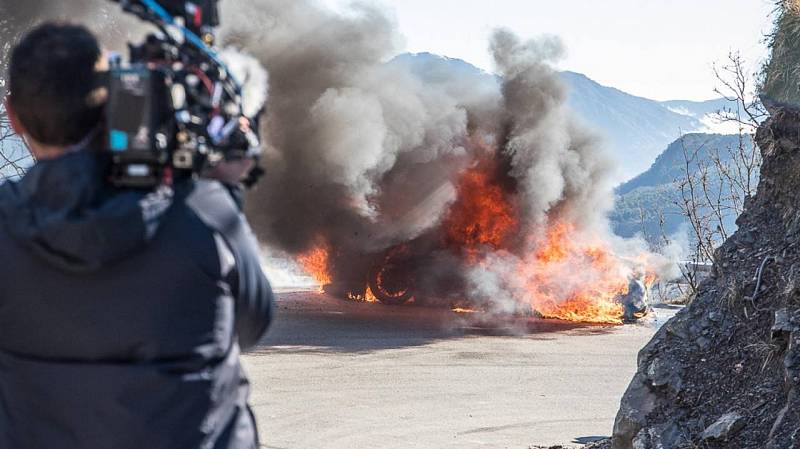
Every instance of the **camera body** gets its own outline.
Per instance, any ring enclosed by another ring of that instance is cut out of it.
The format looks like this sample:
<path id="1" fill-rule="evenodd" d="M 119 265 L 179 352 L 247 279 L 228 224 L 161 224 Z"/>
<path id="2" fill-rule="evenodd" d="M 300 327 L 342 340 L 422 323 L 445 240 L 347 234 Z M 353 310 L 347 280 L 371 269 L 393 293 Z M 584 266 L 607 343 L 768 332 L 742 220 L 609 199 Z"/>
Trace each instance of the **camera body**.
<path id="1" fill-rule="evenodd" d="M 107 81 L 108 95 L 105 118 L 106 128 L 104 139 L 107 152 L 111 154 L 112 166 L 110 176 L 112 184 L 123 187 L 152 188 L 178 174 L 199 173 L 222 161 L 257 156 L 260 147 L 256 118 L 243 116 L 241 87 L 211 47 L 214 27 L 218 25 L 217 0 L 180 1 L 176 0 L 118 0 L 125 10 L 157 26 L 160 32 L 151 34 L 140 45 L 129 44 L 130 63 L 123 66 L 119 58 L 112 59 Z"/>
<path id="2" fill-rule="evenodd" d="M 159 3 L 168 13 L 175 17 L 179 17 L 183 18 L 187 28 L 199 35 L 204 34 L 204 28 L 212 29 L 219 26 L 218 0 L 193 0 L 189 1 L 183 0 L 162 0 Z"/>

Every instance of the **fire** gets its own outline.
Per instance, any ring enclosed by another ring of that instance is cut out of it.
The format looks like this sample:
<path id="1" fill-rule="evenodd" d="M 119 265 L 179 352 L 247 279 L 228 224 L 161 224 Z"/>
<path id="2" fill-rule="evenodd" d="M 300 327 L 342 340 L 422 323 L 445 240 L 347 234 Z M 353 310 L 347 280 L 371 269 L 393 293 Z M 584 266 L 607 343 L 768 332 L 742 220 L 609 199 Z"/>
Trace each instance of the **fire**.
<path id="1" fill-rule="evenodd" d="M 453 206 L 444 224 L 446 239 L 451 245 L 469 251 L 485 246 L 497 249 L 502 248 L 516 229 L 518 222 L 515 209 L 511 204 L 501 186 L 493 180 L 494 164 L 488 161 L 483 161 L 464 173 L 461 177 L 457 186 L 458 200 Z"/>
<path id="2" fill-rule="evenodd" d="M 473 309 L 467 308 L 456 307 L 450 310 L 455 313 L 458 314 L 471 314 L 478 313 L 478 311 Z"/>
<path id="3" fill-rule="evenodd" d="M 513 201 L 513 191 L 504 188 L 497 179 L 497 163 L 487 158 L 463 173 L 457 185 L 458 198 L 443 223 L 444 240 L 447 246 L 458 251 L 469 265 L 489 268 L 492 253 L 505 252 L 517 255 L 518 266 L 508 283 L 514 285 L 512 296 L 520 303 L 529 305 L 542 317 L 581 322 L 615 324 L 622 323 L 625 308 L 618 299 L 628 292 L 632 273 L 629 265 L 617 257 L 604 238 L 584 235 L 570 222 L 556 220 L 547 227 L 544 238 L 532 241 L 532 237 L 521 233 L 519 211 Z M 519 242 L 527 241 L 531 252 L 520 254 Z"/>
<path id="4" fill-rule="evenodd" d="M 540 236 L 533 227 L 521 226 L 520 213 L 512 183 L 504 182 L 495 159 L 485 158 L 462 174 L 456 185 L 457 198 L 442 222 L 438 243 L 459 258 L 465 267 L 491 271 L 496 268 L 509 297 L 524 307 L 519 310 L 532 310 L 541 317 L 587 323 L 622 324 L 626 309 L 620 299 L 629 292 L 633 280 L 641 280 L 648 288 L 656 278 L 640 269 L 647 266 L 647 254 L 636 260 L 618 258 L 605 235 L 595 235 L 565 219 L 551 219 Z M 426 262 L 425 255 L 418 253 L 412 242 L 400 244 L 387 251 L 380 265 L 370 269 L 365 289 L 352 291 L 345 296 L 353 302 L 402 304 L 415 299 L 414 281 L 415 269 Z M 299 264 L 322 286 L 332 284 L 331 263 L 332 247 L 321 237 L 310 250 L 298 257 Z M 471 303 L 466 296 L 465 302 L 451 309 L 457 314 L 469 314 L 481 309 L 481 304 Z"/>
<path id="5" fill-rule="evenodd" d="M 370 303 L 375 303 L 379 302 L 373 293 L 370 287 L 368 285 L 363 295 L 352 293 L 352 292 L 348 294 L 348 299 L 352 301 Z"/>
<path id="6" fill-rule="evenodd" d="M 621 324 L 624 313 L 624 307 L 617 299 L 628 292 L 630 281 L 630 269 L 620 260 L 616 258 L 610 248 L 601 240 L 582 243 L 574 226 L 567 223 L 556 223 L 550 227 L 544 242 L 533 258 L 528 259 L 518 271 L 525 280 L 532 307 L 543 317 L 572 321 L 592 323 Z"/>
<path id="7" fill-rule="evenodd" d="M 570 232 L 574 232 L 574 227 L 567 225 L 557 225 L 550 228 L 547 234 L 546 243 L 538 251 L 536 255 L 537 260 L 543 263 L 550 263 L 563 261 L 568 255 L 568 251 L 569 247 L 568 236 Z"/>
<path id="8" fill-rule="evenodd" d="M 544 301 L 535 301 L 535 310 L 543 317 L 575 322 L 599 324 L 622 324 L 623 320 L 624 310 L 622 305 L 605 295 L 592 297 L 578 294 L 572 298 L 560 303 L 547 303 Z"/>
<path id="9" fill-rule="evenodd" d="M 329 269 L 329 263 L 330 247 L 327 242 L 322 239 L 317 239 L 318 243 L 313 248 L 306 252 L 297 256 L 297 261 L 306 273 L 309 274 L 320 287 L 320 289 L 324 286 L 331 283 L 332 279 Z"/>

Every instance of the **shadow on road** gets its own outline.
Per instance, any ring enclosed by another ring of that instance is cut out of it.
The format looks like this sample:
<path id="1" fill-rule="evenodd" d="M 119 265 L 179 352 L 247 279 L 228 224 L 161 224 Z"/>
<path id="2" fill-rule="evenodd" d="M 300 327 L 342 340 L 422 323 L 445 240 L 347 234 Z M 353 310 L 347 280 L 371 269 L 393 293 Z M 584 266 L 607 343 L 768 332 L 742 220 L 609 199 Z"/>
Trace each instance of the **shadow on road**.
<path id="1" fill-rule="evenodd" d="M 609 438 L 608 436 L 587 436 L 585 437 L 581 437 L 575 438 L 572 442 L 572 443 L 583 444 L 587 444 L 599 442 L 605 440 Z"/>
<path id="2" fill-rule="evenodd" d="M 488 336 L 550 340 L 558 333 L 568 333 L 572 335 L 594 335 L 612 332 L 616 328 L 612 326 L 596 326 L 525 317 L 508 317 L 500 318 L 481 313 L 458 314 L 448 309 L 413 306 L 390 306 L 344 301 L 314 292 L 296 292 L 279 294 L 277 316 L 272 328 L 255 353 L 267 353 L 290 349 L 293 353 L 304 352 L 345 352 L 360 353 L 424 345 L 441 340 L 474 336 Z"/>

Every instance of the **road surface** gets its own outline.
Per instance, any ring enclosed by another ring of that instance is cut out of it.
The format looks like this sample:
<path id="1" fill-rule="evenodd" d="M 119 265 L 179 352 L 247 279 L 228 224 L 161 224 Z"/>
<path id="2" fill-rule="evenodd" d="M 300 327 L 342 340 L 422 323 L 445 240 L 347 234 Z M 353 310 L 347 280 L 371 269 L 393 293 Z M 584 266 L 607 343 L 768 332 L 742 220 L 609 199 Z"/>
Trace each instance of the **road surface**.
<path id="1" fill-rule="evenodd" d="M 576 326 L 572 324 L 520 318 L 491 323 L 480 315 L 409 306 L 395 307 L 342 301 L 311 292 L 280 293 L 278 319 L 261 347 L 245 357 L 245 365 L 252 382 L 252 401 L 260 428 L 263 447 L 274 449 L 489 448 L 520 448 L 559 444 L 578 446 L 610 433 L 619 400 L 635 370 L 636 353 L 647 342 L 659 324 L 675 311 L 661 309 L 648 323 L 621 327 Z"/>

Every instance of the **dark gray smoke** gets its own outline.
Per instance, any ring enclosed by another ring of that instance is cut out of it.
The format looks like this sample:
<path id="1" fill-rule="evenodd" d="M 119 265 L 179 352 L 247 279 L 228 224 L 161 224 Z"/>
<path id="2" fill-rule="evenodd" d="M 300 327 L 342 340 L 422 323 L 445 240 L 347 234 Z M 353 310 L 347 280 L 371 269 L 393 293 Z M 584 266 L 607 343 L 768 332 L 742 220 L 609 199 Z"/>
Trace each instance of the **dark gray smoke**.
<path id="1" fill-rule="evenodd" d="M 474 135 L 503 146 L 513 164 L 511 174 L 519 183 L 520 202 L 529 225 L 543 225 L 554 208 L 585 224 L 603 223 L 603 214 L 611 204 L 610 186 L 605 182 L 608 166 L 595 144 L 596 140 L 572 120 L 565 106 L 566 90 L 549 64 L 561 56 L 561 43 L 554 37 L 524 43 L 508 31 L 498 31 L 492 36 L 491 49 L 504 82 L 494 88 L 476 83 L 457 71 L 433 75 L 414 73 L 401 64 L 385 64 L 396 51 L 401 40 L 391 19 L 380 10 L 360 3 L 346 15 L 335 14 L 310 1 L 250 0 L 226 4 L 224 19 L 230 27 L 226 39 L 258 57 L 270 72 L 272 96 L 265 130 L 272 147 L 267 160 L 268 178 L 251 197 L 249 212 L 263 238 L 290 252 L 306 250 L 319 234 L 345 248 L 370 250 L 410 238 L 436 224 L 453 199 L 452 181 L 461 169 L 475 159 L 477 150 L 469 144 Z M 438 192 L 421 212 L 414 207 Z M 410 211 L 414 218 L 398 224 Z"/>
<path id="2" fill-rule="evenodd" d="M 393 245 L 436 231 L 456 200 L 459 175 L 488 156 L 499 162 L 500 180 L 512 193 L 520 224 L 507 248 L 484 248 L 483 264 L 464 267 L 454 255 L 429 244 L 423 283 L 459 266 L 462 290 L 473 299 L 488 302 L 505 311 L 514 310 L 520 302 L 538 307 L 561 303 L 594 284 L 608 307 L 613 303 L 613 290 L 635 275 L 642 264 L 653 270 L 664 269 L 663 260 L 646 253 L 641 242 L 619 240 L 610 233 L 606 216 L 613 203 L 609 161 L 600 150 L 599 139 L 575 120 L 566 105 L 567 92 L 552 64 L 562 56 L 562 43 L 552 36 L 525 42 L 507 30 L 496 30 L 489 43 L 500 77 L 497 83 L 480 82 L 459 70 L 436 67 L 415 67 L 388 61 L 397 51 L 401 39 L 391 18 L 377 8 L 358 3 L 346 15 L 327 11 L 311 1 L 249 0 L 226 5 L 224 19 L 229 26 L 225 41 L 259 58 L 271 74 L 269 112 L 263 129 L 270 144 L 265 160 L 268 178 L 249 196 L 248 213 L 262 239 L 269 246 L 295 255 L 324 242 L 330 244 L 334 278 L 357 284 L 369 262 L 361 263 L 358 254 L 379 252 Z M 577 253 L 556 264 L 540 264 L 536 256 L 550 227 L 558 223 L 570 223 Z M 608 267 L 595 268 L 581 251 L 599 244 L 612 255 Z M 552 280 L 545 293 L 536 289 L 543 279 Z"/>
<path id="3" fill-rule="evenodd" d="M 249 213 L 261 235 L 268 242 L 290 252 L 303 251 L 320 236 L 349 251 L 377 249 L 413 237 L 437 223 L 455 193 L 450 182 L 469 159 L 466 144 L 471 104 L 477 108 L 497 101 L 498 97 L 472 98 L 480 93 L 440 89 L 423 83 L 403 68 L 384 64 L 396 52 L 401 41 L 391 20 L 376 8 L 360 4 L 348 16 L 339 16 L 308 1 L 247 1 L 227 4 L 223 18 L 230 26 L 225 38 L 261 60 L 270 72 L 271 96 L 265 131 L 271 147 L 265 162 L 269 174 L 249 200 Z"/>
<path id="4" fill-rule="evenodd" d="M 568 210 L 576 219 L 601 217 L 610 204 L 606 161 L 593 143 L 597 140 L 573 122 L 565 105 L 566 89 L 550 66 L 562 53 L 560 41 L 552 37 L 524 43 L 508 31 L 497 31 L 489 44 L 504 83 L 495 87 L 477 83 L 462 73 L 414 74 L 408 66 L 385 63 L 401 48 L 402 40 L 392 19 L 380 8 L 358 3 L 345 16 L 325 9 L 312 0 L 223 0 L 223 41 L 257 57 L 269 71 L 271 96 L 264 125 L 269 148 L 265 162 L 269 175 L 251 199 L 250 212 L 260 234 L 269 243 L 291 251 L 304 250 L 318 233 L 356 247 L 383 246 L 388 242 L 407 239 L 436 224 L 453 198 L 452 182 L 460 170 L 471 163 L 478 151 L 468 141 L 475 136 L 505 147 L 513 162 L 512 176 L 519 181 L 525 217 L 533 223 L 542 223 L 554 207 Z M 140 38 L 144 27 L 121 13 L 118 4 L 102 0 L 1 0 L 3 42 L 10 42 L 24 30 L 43 20 L 62 19 L 84 22 L 98 32 L 107 46 L 121 50 L 125 41 Z M 406 216 L 423 202 L 426 210 L 414 210 L 412 219 Z"/>
<path id="5" fill-rule="evenodd" d="M 526 217 L 532 225 L 542 225 L 556 211 L 569 221 L 582 227 L 603 226 L 606 214 L 613 204 L 609 180 L 610 170 L 609 160 L 599 147 L 598 137 L 592 134 L 576 122 L 566 105 L 568 91 L 550 65 L 562 56 L 563 50 L 560 40 L 550 37 L 524 42 L 507 30 L 498 30 L 492 37 L 490 47 L 497 66 L 504 79 L 502 91 L 504 106 L 502 113 L 510 125 L 508 140 L 505 150 L 512 158 L 512 176 L 519 181 L 522 208 Z"/>
<path id="6" fill-rule="evenodd" d="M 597 146 L 598 139 L 574 120 L 566 106 L 567 92 L 552 64 L 561 57 L 562 43 L 552 36 L 525 42 L 507 30 L 496 30 L 488 44 L 501 77 L 494 83 L 479 82 L 463 72 L 435 67 L 416 67 L 388 62 L 403 45 L 394 20 L 378 7 L 356 2 L 345 15 L 328 10 L 311 0 L 223 0 L 221 42 L 256 57 L 269 71 L 269 103 L 261 126 L 266 147 L 263 162 L 268 174 L 248 198 L 247 212 L 260 239 L 270 248 L 296 256 L 326 241 L 334 257 L 348 264 L 348 256 L 376 252 L 436 230 L 456 199 L 459 174 L 487 157 L 498 160 L 503 183 L 511 190 L 520 221 L 513 250 L 490 253 L 491 267 L 467 272 L 474 296 L 521 298 L 527 286 L 509 287 L 507 282 L 536 249 L 551 223 L 563 220 L 574 225 L 576 234 L 600 236 L 625 255 L 641 250 L 637 244 L 615 240 L 608 230 L 606 214 L 613 202 L 608 161 Z M 12 19 L 17 29 L 38 19 L 69 13 L 71 18 L 82 17 L 115 41 L 128 38 L 131 22 L 117 22 L 119 13 L 102 0 L 85 0 L 64 2 L 33 0 Z"/>

